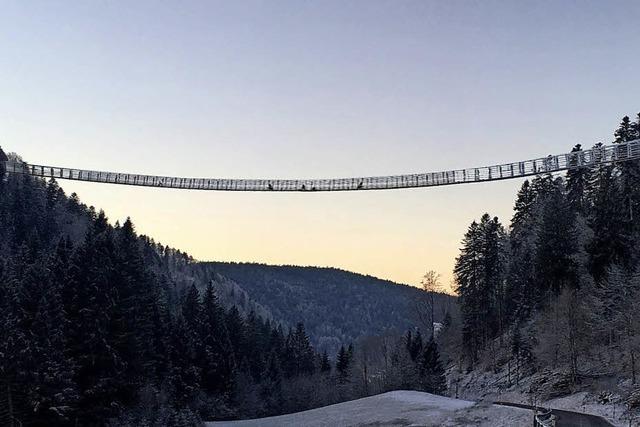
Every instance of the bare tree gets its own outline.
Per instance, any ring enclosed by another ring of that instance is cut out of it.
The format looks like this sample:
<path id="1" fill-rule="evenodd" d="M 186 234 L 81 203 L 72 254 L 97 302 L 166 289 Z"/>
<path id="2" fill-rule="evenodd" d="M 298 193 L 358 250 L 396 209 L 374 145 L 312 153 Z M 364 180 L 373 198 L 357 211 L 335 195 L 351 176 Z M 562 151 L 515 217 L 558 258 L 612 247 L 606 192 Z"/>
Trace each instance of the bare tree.
<path id="1" fill-rule="evenodd" d="M 423 302 L 422 306 L 423 316 L 425 316 L 425 320 L 428 319 L 428 330 L 430 330 L 431 338 L 435 340 L 435 294 L 440 292 L 442 290 L 440 282 L 440 274 L 433 270 L 428 270 L 424 275 L 421 282 L 422 288 L 426 293 L 426 297 Z"/>
<path id="2" fill-rule="evenodd" d="M 568 366 L 572 384 L 576 383 L 579 376 L 581 363 L 586 357 L 590 347 L 590 338 L 589 333 L 586 329 L 588 311 L 584 301 L 585 296 L 574 290 L 565 290 L 559 295 L 558 299 L 552 302 L 545 310 L 538 321 L 538 337 L 540 344 L 536 349 L 538 360 L 552 367 Z"/>

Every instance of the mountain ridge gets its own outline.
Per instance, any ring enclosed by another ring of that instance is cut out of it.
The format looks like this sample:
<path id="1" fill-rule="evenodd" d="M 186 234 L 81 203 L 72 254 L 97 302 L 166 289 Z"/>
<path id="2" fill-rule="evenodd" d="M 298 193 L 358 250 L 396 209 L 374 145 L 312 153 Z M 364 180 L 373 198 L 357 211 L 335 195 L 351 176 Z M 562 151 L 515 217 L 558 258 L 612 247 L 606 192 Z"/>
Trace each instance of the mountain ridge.
<path id="1" fill-rule="evenodd" d="M 419 321 L 414 314 L 414 305 L 425 297 L 425 293 L 419 288 L 333 267 L 298 266 L 294 265 L 273 265 L 260 263 L 207 261 L 193 263 L 190 267 L 190 273 L 200 289 L 210 282 L 214 283 L 223 303 L 244 307 L 246 315 L 254 307 L 262 307 L 267 311 L 261 315 L 287 327 L 294 327 L 297 322 L 304 321 L 313 343 L 332 354 L 342 345 L 346 345 L 366 336 L 383 334 L 391 332 L 400 334 L 419 325 Z M 453 304 L 454 296 L 439 293 L 436 297 L 436 321 L 442 321 L 446 310 Z M 240 296 L 231 294 L 229 281 L 233 283 L 233 292 L 240 292 Z M 252 301 L 243 301 L 247 296 Z"/>

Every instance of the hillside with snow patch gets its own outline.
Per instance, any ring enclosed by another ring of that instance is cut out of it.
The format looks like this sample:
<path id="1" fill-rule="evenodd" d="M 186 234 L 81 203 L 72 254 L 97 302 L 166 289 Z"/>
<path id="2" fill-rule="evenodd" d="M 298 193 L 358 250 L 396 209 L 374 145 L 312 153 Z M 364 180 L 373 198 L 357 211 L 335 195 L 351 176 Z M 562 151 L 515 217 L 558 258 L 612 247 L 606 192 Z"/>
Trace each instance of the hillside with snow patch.
<path id="1" fill-rule="evenodd" d="M 461 400 L 414 391 L 394 391 L 378 395 L 301 412 L 279 416 L 249 420 L 205 423 L 207 427 L 326 427 L 385 426 L 439 426 L 448 427 L 473 425 L 491 427 L 502 426 L 506 427 L 529 426 L 532 421 L 532 412 L 528 410 Z"/>

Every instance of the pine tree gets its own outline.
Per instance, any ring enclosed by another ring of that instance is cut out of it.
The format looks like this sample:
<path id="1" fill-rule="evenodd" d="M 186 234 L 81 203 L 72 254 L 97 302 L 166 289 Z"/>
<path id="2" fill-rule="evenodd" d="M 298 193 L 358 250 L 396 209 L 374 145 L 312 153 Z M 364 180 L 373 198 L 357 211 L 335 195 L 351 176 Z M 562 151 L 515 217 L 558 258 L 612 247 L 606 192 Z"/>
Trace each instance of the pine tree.
<path id="1" fill-rule="evenodd" d="M 193 333 L 201 329 L 201 308 L 200 295 L 196 287 L 193 283 L 188 289 L 183 299 L 182 306 L 182 314 L 186 324 L 190 328 Z"/>
<path id="2" fill-rule="evenodd" d="M 482 266 L 480 261 L 481 243 L 481 232 L 479 224 L 474 221 L 469 228 L 464 238 L 461 253 L 457 259 L 454 271 L 463 321 L 463 341 L 467 355 L 472 363 L 476 361 L 486 338 L 486 334 L 483 326 L 485 310 L 488 305 L 480 305 L 480 300 L 485 299 L 482 294 Z"/>
<path id="3" fill-rule="evenodd" d="M 426 345 L 418 363 L 419 365 L 418 370 L 422 387 L 424 391 L 434 394 L 443 394 L 447 390 L 445 371 L 441 363 L 437 344 L 432 338 Z"/>
<path id="4" fill-rule="evenodd" d="M 279 324 L 276 328 L 276 326 L 271 327 L 270 335 L 269 340 L 267 347 L 272 351 L 276 353 L 281 358 L 285 350 L 285 344 L 286 339 L 285 339 L 282 327 Z"/>
<path id="5" fill-rule="evenodd" d="M 579 156 L 582 152 L 582 148 L 580 144 L 577 144 L 571 151 L 574 157 L 571 157 L 570 165 L 575 167 L 572 169 L 568 169 L 566 177 L 567 199 L 572 208 L 577 214 L 586 215 L 588 208 L 586 193 L 587 186 L 589 181 L 590 170 L 585 167 L 578 167 L 580 163 Z"/>
<path id="6" fill-rule="evenodd" d="M 350 382 L 351 368 L 351 358 L 347 349 L 342 345 L 337 356 L 336 363 L 336 371 L 338 378 L 338 383 L 343 384 Z"/>
<path id="7" fill-rule="evenodd" d="M 347 354 L 350 363 L 354 360 L 355 350 L 353 343 L 350 343 L 347 349 Z"/>
<path id="8" fill-rule="evenodd" d="M 22 328 L 21 321 L 19 289 L 19 276 L 15 276 L 15 269 L 3 268 L 0 284 L 0 331 L 0 378 L 3 384 L 3 391 L 0 406 L 7 415 L 12 427 L 17 426 L 25 421 L 31 412 L 28 403 L 26 392 L 30 379 L 30 367 L 28 361 L 32 360 L 32 350 L 28 332 Z"/>
<path id="9" fill-rule="evenodd" d="M 262 321 L 258 315 L 252 310 L 248 316 L 245 323 L 245 342 L 246 346 L 244 350 L 244 355 L 248 360 L 250 371 L 255 382 L 260 382 L 262 373 L 265 371 L 265 366 L 266 362 L 265 357 L 269 354 L 265 351 L 268 338 L 263 335 L 262 325 Z M 291 364 L 293 360 L 292 357 L 282 361 L 283 369 L 287 377 L 292 371 Z"/>
<path id="10" fill-rule="evenodd" d="M 324 374 L 330 374 L 331 372 L 331 364 L 326 350 L 323 352 L 320 360 L 319 371 Z"/>
<path id="11" fill-rule="evenodd" d="M 315 368 L 314 363 L 314 353 L 303 325 L 300 321 L 296 326 L 296 330 L 290 332 L 286 342 L 287 364 L 288 369 L 287 374 L 288 377 L 294 377 L 302 375 L 309 375 L 313 373 Z"/>
<path id="12" fill-rule="evenodd" d="M 636 218 L 640 211 L 640 161 L 636 160 L 619 162 L 616 167 L 620 184 L 620 190 L 624 198 L 624 219 L 629 223 L 627 232 L 632 233 L 631 238 L 637 238 L 640 234 L 640 227 Z M 622 143 L 631 141 L 640 138 L 639 127 L 640 129 L 640 114 L 637 122 L 631 122 L 628 116 L 624 117 L 619 127 L 615 132 L 615 143 Z M 623 156 L 627 154 L 625 149 Z"/>
<path id="13" fill-rule="evenodd" d="M 532 284 L 535 278 L 535 265 L 534 260 L 536 252 L 536 234 L 538 227 L 538 213 L 537 195 L 528 181 L 525 181 L 517 196 L 514 209 L 515 213 L 512 221 L 509 239 L 510 255 L 507 270 L 507 287 L 505 291 L 505 310 L 511 320 L 521 321 L 527 318 L 534 306 L 536 292 Z"/>
<path id="14" fill-rule="evenodd" d="M 199 393 L 200 387 L 201 372 L 196 363 L 197 356 L 195 338 L 189 329 L 183 317 L 179 315 L 173 322 L 170 331 L 169 347 L 170 361 L 170 367 L 167 377 L 172 389 L 172 400 L 177 407 L 186 407 L 193 403 Z"/>
<path id="15" fill-rule="evenodd" d="M 245 354 L 245 348 L 247 348 L 245 333 L 245 325 L 244 320 L 241 316 L 236 306 L 232 306 L 227 312 L 225 318 L 225 324 L 226 324 L 234 353 L 234 359 L 239 362 Z"/>
<path id="16" fill-rule="evenodd" d="M 33 336 L 33 345 L 32 349 L 33 365 L 30 384 L 30 400 L 36 418 L 34 422 L 50 425 L 69 425 L 78 400 L 77 388 L 73 379 L 74 373 L 74 368 L 66 353 L 65 329 L 67 325 L 57 287 L 49 286 L 45 291 L 40 301 L 38 310 L 31 329 Z"/>
<path id="17" fill-rule="evenodd" d="M 69 280 L 63 290 L 65 310 L 69 317 L 68 341 L 69 353 L 77 367 L 75 381 L 79 389 L 80 396 L 78 417 L 81 422 L 115 416 L 122 401 L 122 388 L 126 386 L 124 377 L 126 362 L 117 351 L 113 340 L 112 319 L 114 305 L 117 301 L 114 297 L 115 288 L 116 250 L 112 231 L 103 212 L 100 212 L 87 232 L 84 242 L 74 254 L 71 264 Z M 124 394 L 125 399 L 130 398 L 129 389 Z"/>
<path id="18" fill-rule="evenodd" d="M 512 228 L 516 233 L 520 232 L 520 229 L 525 227 L 531 223 L 534 213 L 534 209 L 537 195 L 529 181 L 530 180 L 525 180 L 517 195 L 514 209 L 515 213 L 512 219 Z"/>
<path id="19" fill-rule="evenodd" d="M 168 371 L 170 364 L 169 350 L 170 346 L 169 340 L 171 323 L 170 309 L 168 305 L 166 293 L 160 291 L 157 298 L 157 303 L 153 306 L 150 314 L 152 327 L 152 343 L 151 345 L 156 353 L 149 355 L 150 359 L 148 362 L 151 368 L 151 378 L 160 383 L 164 380 L 164 374 Z"/>
<path id="20" fill-rule="evenodd" d="M 626 267 L 630 265 L 633 244 L 630 239 L 631 231 L 625 208 L 625 197 L 615 175 L 613 167 L 608 165 L 601 165 L 592 171 L 590 180 L 587 189 L 587 193 L 591 210 L 588 217 L 588 224 L 594 234 L 586 249 L 590 257 L 589 264 L 589 270 L 596 282 L 603 277 L 609 265 L 618 264 Z"/>
<path id="21" fill-rule="evenodd" d="M 264 403 L 265 411 L 265 415 L 271 415 L 280 414 L 284 406 L 284 400 L 282 388 L 283 376 L 279 361 L 278 355 L 274 352 L 272 352 L 269 357 L 265 373 L 262 376 L 263 379 L 260 385 L 260 395 Z"/>
<path id="22" fill-rule="evenodd" d="M 60 215 L 58 209 L 61 202 L 64 198 L 64 191 L 60 188 L 55 179 L 52 178 L 46 186 L 45 209 L 43 219 L 43 230 L 42 228 L 43 239 L 48 242 L 52 240 L 59 232 L 58 218 Z"/>
<path id="23" fill-rule="evenodd" d="M 540 227 L 537 234 L 536 277 L 537 288 L 539 297 L 548 296 L 551 291 L 557 296 L 564 287 L 574 288 L 578 287 L 578 267 L 576 263 L 575 256 L 578 250 L 575 226 L 575 215 L 563 192 L 562 181 L 556 181 L 554 190 L 542 202 L 542 209 L 540 221 Z"/>
<path id="24" fill-rule="evenodd" d="M 153 316 L 158 300 L 157 282 L 145 263 L 141 245 L 131 221 L 128 217 L 121 227 L 116 229 L 115 242 L 117 249 L 115 260 L 114 278 L 112 283 L 115 302 L 110 317 L 110 339 L 115 350 L 126 362 L 125 374 L 127 379 L 120 386 L 120 394 L 125 401 L 133 401 L 138 390 L 153 373 L 155 369 L 153 358 L 157 352 L 154 346 L 154 329 Z"/>
<path id="25" fill-rule="evenodd" d="M 391 355 L 389 371 L 386 380 L 385 387 L 390 390 L 397 389 L 402 389 L 406 390 L 411 389 L 416 389 L 418 381 L 418 377 L 416 369 L 416 363 L 411 359 L 405 343 L 399 343 L 393 350 Z"/>
<path id="26" fill-rule="evenodd" d="M 220 306 L 211 282 L 209 282 L 204 294 L 202 306 L 202 328 L 200 336 L 202 344 L 201 362 L 200 366 L 202 370 L 202 386 L 208 392 L 213 394 L 218 393 L 228 397 L 233 388 L 235 364 L 233 349 L 224 321 L 223 310 Z"/>
<path id="27" fill-rule="evenodd" d="M 464 237 L 460 256 L 456 260 L 454 272 L 463 320 L 463 339 L 467 356 L 472 365 L 477 359 L 479 351 L 483 349 L 488 340 L 501 333 L 505 323 L 504 294 L 504 278 L 506 266 L 506 237 L 503 229 L 497 218 L 492 218 L 486 213 L 481 219 L 480 223 L 473 222 Z"/>

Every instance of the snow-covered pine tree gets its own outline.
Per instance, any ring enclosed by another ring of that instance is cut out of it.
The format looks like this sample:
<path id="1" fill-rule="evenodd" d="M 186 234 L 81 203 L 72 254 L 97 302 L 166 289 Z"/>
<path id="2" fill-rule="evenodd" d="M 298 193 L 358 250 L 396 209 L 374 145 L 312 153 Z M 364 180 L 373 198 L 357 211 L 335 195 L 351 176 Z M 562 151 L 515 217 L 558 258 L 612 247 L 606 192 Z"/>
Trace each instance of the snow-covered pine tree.
<path id="1" fill-rule="evenodd" d="M 505 325 L 504 294 L 505 296 L 504 281 L 506 265 L 506 236 L 503 228 L 497 218 L 492 218 L 487 214 L 483 214 L 480 223 L 473 222 L 464 237 L 460 255 L 456 260 L 454 272 L 463 322 L 463 342 L 468 361 L 472 364 L 477 361 L 479 353 L 489 340 L 500 334 Z"/>
<path id="2" fill-rule="evenodd" d="M 626 267 L 630 265 L 633 244 L 631 240 L 630 225 L 625 207 L 625 196 L 616 175 L 614 167 L 607 165 L 601 165 L 592 170 L 587 188 L 587 196 L 591 207 L 588 217 L 588 225 L 593 231 L 593 236 L 586 249 L 589 255 L 589 270 L 596 282 L 603 277 L 608 267 L 615 263 Z"/>
<path id="3" fill-rule="evenodd" d="M 509 238 L 510 253 L 507 269 L 507 282 L 505 300 L 505 308 L 508 320 L 518 322 L 527 319 L 535 306 L 536 296 L 536 290 L 533 285 L 535 276 L 536 233 L 538 226 L 538 220 L 536 200 L 537 196 L 528 179 L 523 184 L 517 195 Z"/>
<path id="4" fill-rule="evenodd" d="M 535 281 L 541 299 L 548 299 L 551 294 L 558 295 L 564 287 L 574 288 L 578 287 L 578 267 L 574 256 L 578 251 L 575 224 L 575 215 L 564 193 L 562 179 L 557 179 L 552 190 L 541 201 L 542 205 L 540 223 L 536 238 Z"/>

